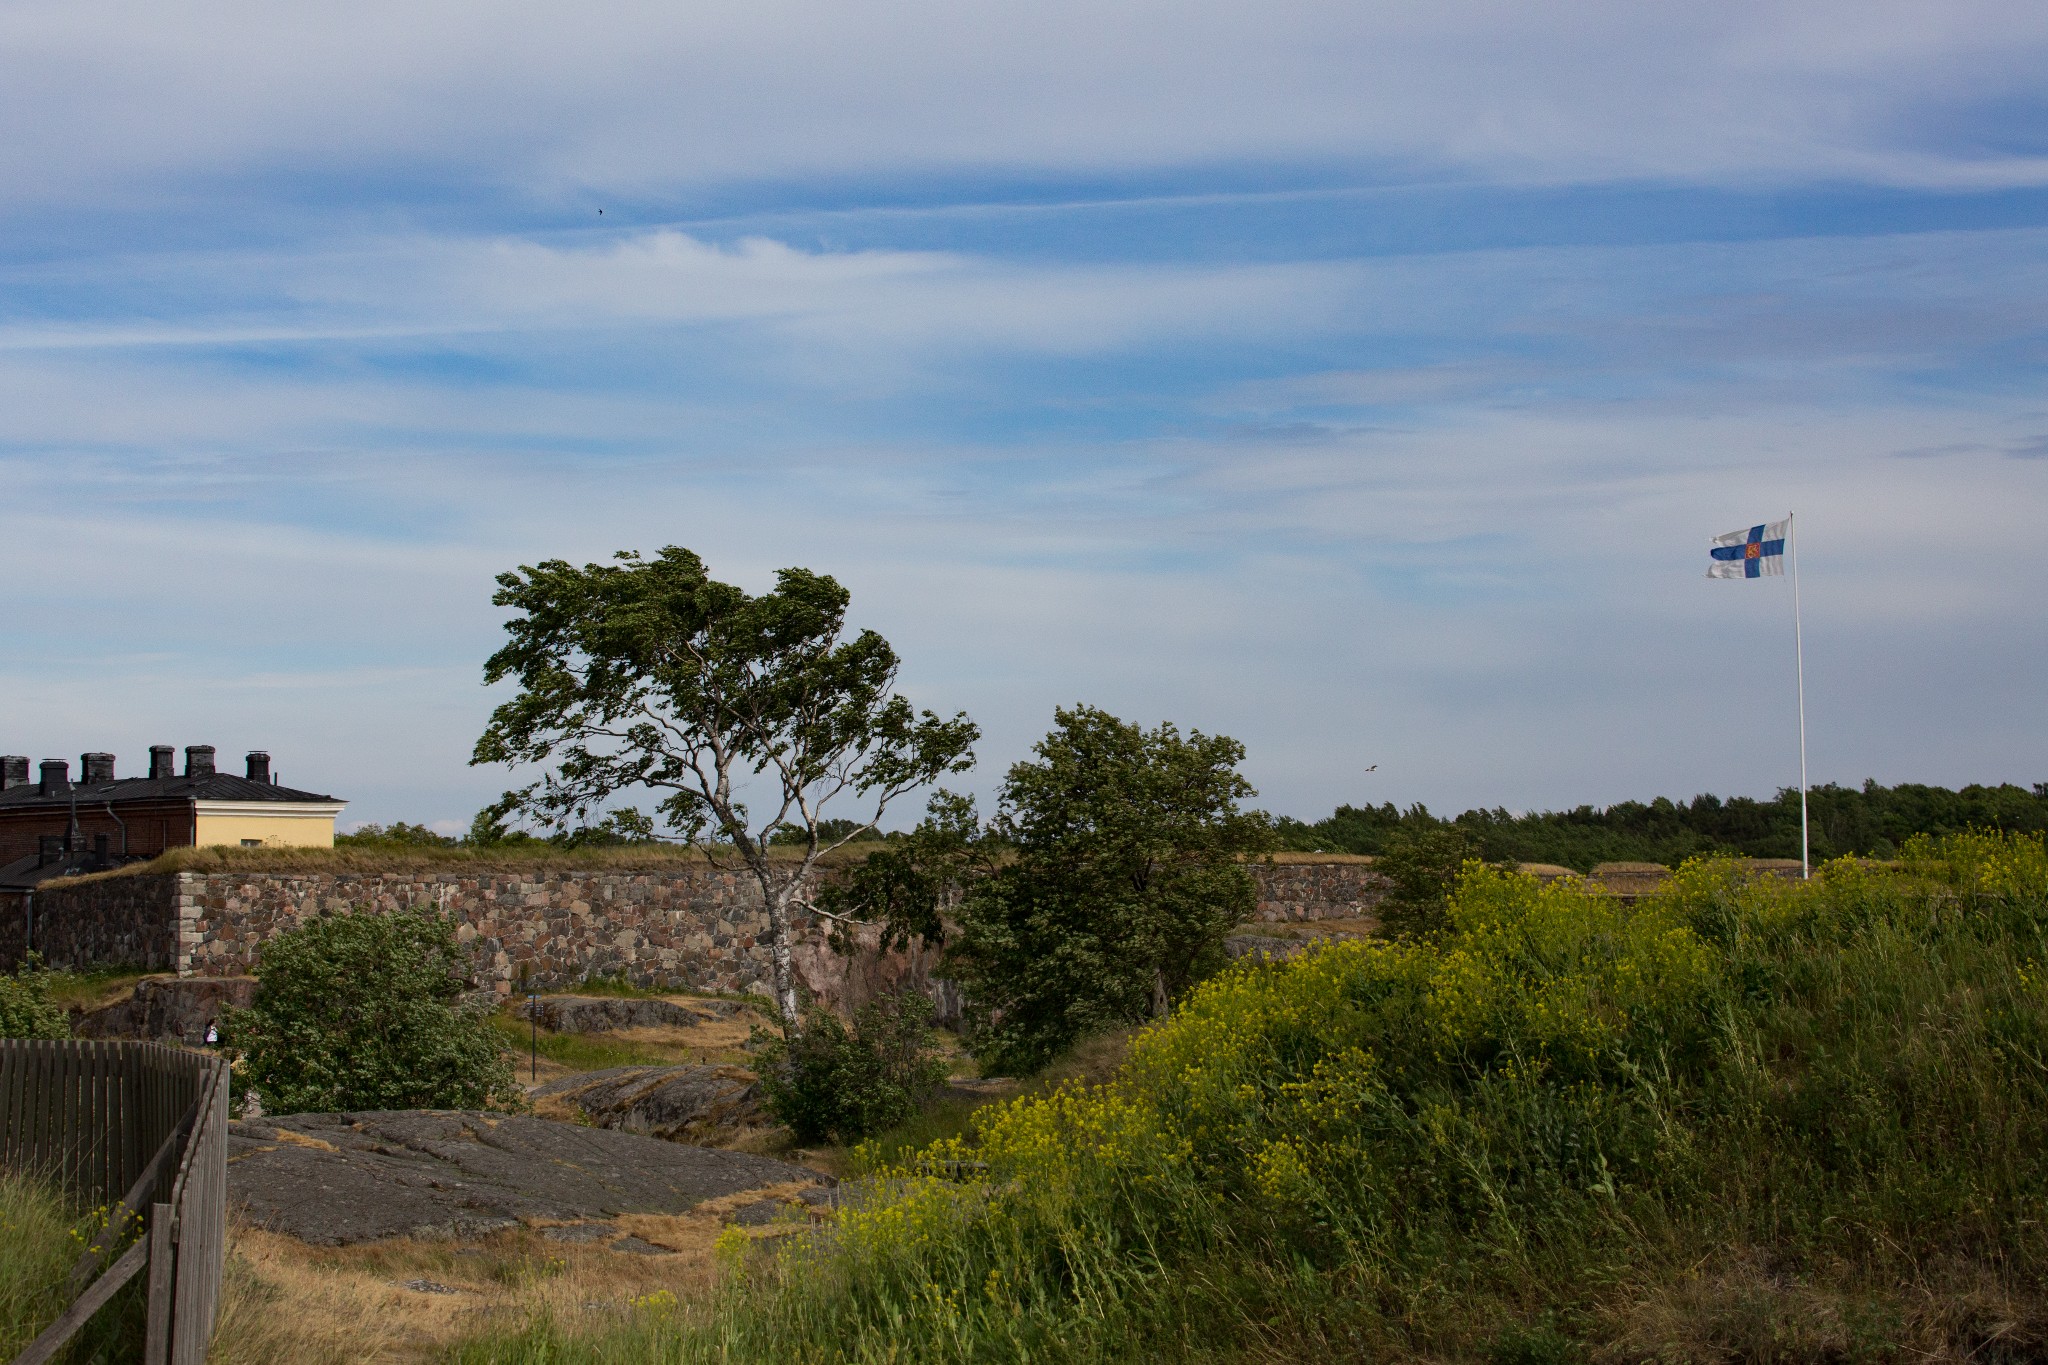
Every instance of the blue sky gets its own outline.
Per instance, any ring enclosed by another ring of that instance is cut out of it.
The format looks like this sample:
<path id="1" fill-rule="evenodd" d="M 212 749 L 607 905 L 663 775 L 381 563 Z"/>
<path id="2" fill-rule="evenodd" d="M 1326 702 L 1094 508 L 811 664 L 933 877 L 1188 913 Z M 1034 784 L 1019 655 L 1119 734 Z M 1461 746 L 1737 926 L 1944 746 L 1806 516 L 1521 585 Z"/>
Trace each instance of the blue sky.
<path id="1" fill-rule="evenodd" d="M 1706 536 L 1799 511 L 1815 780 L 2048 780 L 2039 706 L 2048 590 L 2048 9 L 2021 3 L 1259 5 L 597 4 L 566 11 L 450 3 L 278 8 L 16 2 L 0 30 L 0 572 L 6 575 L 3 750 L 39 758 L 109 748 L 133 771 L 151 742 L 269 748 L 286 781 L 351 797 L 350 818 L 464 823 L 510 776 L 465 765 L 491 703 L 479 667 L 500 634 L 491 576 L 520 563 L 682 543 L 751 588 L 791 563 L 835 573 L 901 653 L 915 699 L 983 722 L 983 794 L 1069 701 L 1239 736 L 1266 807 L 1314 819 L 1342 800 L 1545 808 L 1705 790 L 1764 794 L 1796 778 L 1786 585 L 1707 582 Z"/>

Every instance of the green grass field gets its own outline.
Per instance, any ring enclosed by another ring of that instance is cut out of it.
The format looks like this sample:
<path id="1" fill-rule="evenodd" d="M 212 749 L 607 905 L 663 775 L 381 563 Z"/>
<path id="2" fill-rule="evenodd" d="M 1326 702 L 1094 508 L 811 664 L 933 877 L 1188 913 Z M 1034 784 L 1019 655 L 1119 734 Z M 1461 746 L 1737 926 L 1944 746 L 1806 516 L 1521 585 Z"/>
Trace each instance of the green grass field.
<path id="1" fill-rule="evenodd" d="M 1660 894 L 1630 907 L 1579 888 L 1474 868 L 1454 898 L 1451 932 L 1431 943 L 1345 942 L 1284 965 L 1243 968 L 1200 988 L 1171 1021 L 1140 1034 L 1114 1078 L 993 1105 L 894 1170 L 831 1228 L 749 1253 L 737 1244 L 719 1292 L 579 1333 L 542 1319 L 462 1347 L 462 1362 L 814 1362 L 1432 1360 L 1517 1365 L 1636 1361 L 2018 1362 L 2048 1355 L 2048 857 L 2038 837 L 1960 836 L 1914 843 L 1891 870 L 1833 863 L 1808 885 L 1748 877 L 1730 863 L 1692 863 Z"/>

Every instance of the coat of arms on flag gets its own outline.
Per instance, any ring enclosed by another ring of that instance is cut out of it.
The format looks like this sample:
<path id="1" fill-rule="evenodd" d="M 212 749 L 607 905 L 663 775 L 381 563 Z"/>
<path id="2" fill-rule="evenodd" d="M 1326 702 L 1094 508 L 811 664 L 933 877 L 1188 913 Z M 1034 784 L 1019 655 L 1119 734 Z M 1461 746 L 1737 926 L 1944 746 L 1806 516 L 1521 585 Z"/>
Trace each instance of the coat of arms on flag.
<path id="1" fill-rule="evenodd" d="M 1748 578 L 1783 575 L 1789 521 L 1780 520 L 1714 537 L 1710 542 L 1711 564 L 1706 573 L 1709 578 Z"/>

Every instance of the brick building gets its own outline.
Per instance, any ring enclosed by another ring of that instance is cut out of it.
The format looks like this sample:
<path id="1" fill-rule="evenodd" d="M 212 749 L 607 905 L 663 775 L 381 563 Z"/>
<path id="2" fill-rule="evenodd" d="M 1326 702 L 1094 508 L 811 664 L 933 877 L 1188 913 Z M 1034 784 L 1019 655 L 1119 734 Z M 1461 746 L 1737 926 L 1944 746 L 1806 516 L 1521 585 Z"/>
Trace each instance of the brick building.
<path id="1" fill-rule="evenodd" d="M 78 781 L 72 782 L 69 762 L 45 759 L 32 779 L 26 756 L 0 756 L 0 893 L 19 894 L 52 877 L 107 868 L 154 857 L 170 848 L 189 846 L 329 847 L 333 844 L 335 820 L 345 803 L 336 797 L 280 786 L 272 777 L 268 753 L 248 753 L 244 777 L 216 771 L 213 746 L 187 746 L 184 773 L 176 772 L 172 746 L 151 746 L 148 776 L 118 778 L 113 754 L 83 753 Z"/>

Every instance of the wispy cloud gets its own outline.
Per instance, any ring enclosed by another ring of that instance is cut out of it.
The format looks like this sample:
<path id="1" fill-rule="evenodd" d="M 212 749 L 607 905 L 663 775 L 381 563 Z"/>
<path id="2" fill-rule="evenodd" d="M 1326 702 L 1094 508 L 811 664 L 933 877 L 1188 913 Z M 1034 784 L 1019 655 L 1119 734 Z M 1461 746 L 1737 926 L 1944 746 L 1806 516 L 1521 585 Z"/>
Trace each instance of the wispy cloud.
<path id="1" fill-rule="evenodd" d="M 2046 185 L 2048 11 L 2013 0 L 1667 7 L 1598 3 L 955 7 L 606 4 L 516 17 L 466 1 L 311 10 L 23 3 L 0 10 L 0 539 L 9 749 L 57 754 L 168 741 L 271 748 L 294 779 L 355 798 L 354 817 L 462 823 L 504 780 L 465 762 L 491 702 L 477 670 L 499 635 L 491 576 L 519 563 L 681 542 L 755 588 L 788 563 L 836 572 L 903 654 L 916 697 L 987 724 L 983 789 L 1074 699 L 1240 735 L 1272 805 L 1312 816 L 1343 799 L 1564 804 L 1706 788 L 1763 791 L 1792 775 L 1783 587 L 1706 583 L 1702 537 L 1792 507 L 1803 519 L 1816 772 L 1845 779 L 2038 779 L 2048 759 L 2030 691 L 2048 656 L 2031 620 L 2045 591 L 2048 194 L 1971 191 Z"/>

